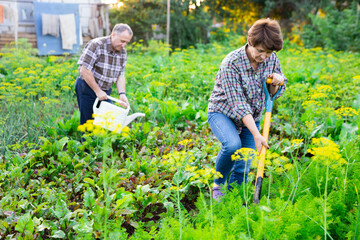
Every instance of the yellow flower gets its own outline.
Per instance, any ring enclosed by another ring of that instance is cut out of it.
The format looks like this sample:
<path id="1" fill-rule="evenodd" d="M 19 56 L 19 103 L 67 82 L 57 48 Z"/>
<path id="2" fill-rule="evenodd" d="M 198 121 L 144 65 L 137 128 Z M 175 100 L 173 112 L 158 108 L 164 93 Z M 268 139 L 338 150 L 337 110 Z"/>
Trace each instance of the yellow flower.
<path id="1" fill-rule="evenodd" d="M 305 140 L 303 139 L 293 139 L 292 142 L 292 144 L 296 144 L 296 145 L 300 144 Z"/>
<path id="2" fill-rule="evenodd" d="M 305 123 L 306 127 L 310 130 L 314 129 L 316 126 L 316 122 L 312 120 L 313 121 L 305 121 Z"/>
<path id="3" fill-rule="evenodd" d="M 295 149 L 301 147 L 303 144 L 304 139 L 293 139 L 291 142 L 293 148 Z"/>
<path id="4" fill-rule="evenodd" d="M 70 90 L 72 89 L 68 86 L 63 86 L 62 85 L 61 90 Z"/>
<path id="5" fill-rule="evenodd" d="M 100 133 L 100 129 L 99 128 L 95 128 L 93 131 L 94 136 L 95 135 L 98 135 Z"/>
<path id="6" fill-rule="evenodd" d="M 77 129 L 78 131 L 85 132 L 86 128 L 84 125 L 79 125 Z"/>
<path id="7" fill-rule="evenodd" d="M 272 164 L 273 163 L 276 167 L 277 166 L 281 165 L 280 159 L 276 158 L 278 159 L 273 160 Z"/>
<path id="8" fill-rule="evenodd" d="M 293 164 L 287 163 L 289 164 L 285 164 L 284 166 L 285 170 L 289 171 L 290 170 L 293 168 Z"/>
<path id="9" fill-rule="evenodd" d="M 241 160 L 245 161 L 252 160 L 256 155 L 256 151 L 254 149 L 248 148 L 240 148 L 242 149 L 238 149 L 231 157 L 232 160 Z"/>
<path id="10" fill-rule="evenodd" d="M 86 130 L 90 132 L 94 130 L 94 125 L 90 124 L 87 124 L 86 129 Z"/>
<path id="11" fill-rule="evenodd" d="M 190 147 L 194 144 L 192 144 L 193 140 L 191 139 L 185 139 L 182 141 L 178 142 L 178 145 L 186 146 Z"/>
<path id="12" fill-rule="evenodd" d="M 127 133 L 131 130 L 130 129 L 128 126 L 126 126 L 122 128 L 122 132 Z"/>
<path id="13" fill-rule="evenodd" d="M 317 14 L 320 18 L 324 18 L 326 15 L 326 13 L 321 9 L 319 9 L 317 13 Z"/>
<path id="14" fill-rule="evenodd" d="M 336 110 L 335 109 L 335 114 L 336 114 L 338 119 L 346 117 L 358 116 L 359 115 L 359 111 L 357 111 L 357 110 L 350 107 L 343 107 L 342 105 L 342 107 Z"/>
<path id="15" fill-rule="evenodd" d="M 322 164 L 329 166 L 346 164 L 347 163 L 341 156 L 339 147 L 337 144 L 330 140 L 325 138 L 313 138 L 311 143 L 315 146 L 309 150 L 308 148 L 308 152 L 312 154 L 312 159 Z"/>
<path id="16" fill-rule="evenodd" d="M 184 170 L 190 172 L 195 172 L 197 168 L 198 167 L 192 166 L 194 167 L 188 167 Z"/>
<path id="17" fill-rule="evenodd" d="M 180 187 L 174 186 L 173 186 L 168 189 L 178 191 L 179 190 L 184 186 L 182 185 L 178 186 Z"/>
<path id="18" fill-rule="evenodd" d="M 321 93 L 316 93 L 311 96 L 311 99 L 318 99 L 325 98 L 328 96 L 324 93 L 319 92 Z"/>
<path id="19" fill-rule="evenodd" d="M 314 106 L 320 106 L 322 105 L 318 102 L 313 100 L 307 100 L 309 101 L 304 101 L 302 104 L 302 106 L 306 107 L 304 108 L 311 106 L 309 107 Z"/>
<path id="20" fill-rule="evenodd" d="M 212 168 L 206 168 L 202 169 L 200 169 L 191 172 L 194 174 L 190 179 L 190 181 L 198 181 L 205 184 L 209 184 L 214 179 L 221 178 L 222 176 L 222 174 L 218 172 L 214 171 L 216 170 Z M 189 170 L 195 170 L 196 168 L 197 167 L 193 167 L 190 169 L 189 167 Z"/>

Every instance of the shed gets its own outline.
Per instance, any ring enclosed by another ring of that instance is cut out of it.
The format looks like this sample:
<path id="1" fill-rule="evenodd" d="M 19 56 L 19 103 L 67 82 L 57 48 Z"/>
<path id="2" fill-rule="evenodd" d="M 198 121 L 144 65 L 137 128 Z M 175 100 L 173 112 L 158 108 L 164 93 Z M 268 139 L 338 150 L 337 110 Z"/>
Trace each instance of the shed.
<path id="1" fill-rule="evenodd" d="M 38 42 L 43 41 L 41 34 L 39 34 L 39 24 L 36 20 L 38 17 L 39 11 L 39 5 L 41 6 L 45 4 L 54 5 L 58 4 L 58 6 L 65 5 L 76 5 L 78 16 L 78 27 L 79 35 L 78 44 L 81 45 L 91 39 L 96 37 L 105 36 L 110 34 L 110 28 L 108 11 L 110 4 L 114 4 L 117 0 L 39 0 L 35 1 L 31 0 L 0 0 L 0 49 L 10 42 L 16 41 L 20 38 L 27 38 L 30 43 L 35 47 L 38 47 Z M 1 8 L 3 9 L 1 13 Z"/>

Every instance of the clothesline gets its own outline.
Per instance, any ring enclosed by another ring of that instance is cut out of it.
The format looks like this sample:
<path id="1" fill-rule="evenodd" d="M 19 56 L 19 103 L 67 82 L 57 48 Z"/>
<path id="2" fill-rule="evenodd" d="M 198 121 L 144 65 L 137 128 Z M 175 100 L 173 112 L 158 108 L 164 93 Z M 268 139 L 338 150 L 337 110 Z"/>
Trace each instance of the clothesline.
<path id="1" fill-rule="evenodd" d="M 91 16 L 88 23 L 88 30 L 92 38 L 100 37 L 104 35 L 108 35 L 110 34 L 108 18 L 108 4 L 98 3 L 91 3 L 87 4 L 83 3 L 81 4 L 73 4 L 78 6 L 82 6 L 86 5 L 91 7 Z M 6 26 L 9 26 L 12 31 L 13 31 L 15 39 L 15 43 L 17 43 L 18 37 L 18 31 L 19 25 L 23 25 L 19 21 L 18 17 L 19 5 L 16 3 L 29 3 L 33 4 L 34 8 L 37 8 L 37 3 L 41 3 L 36 1 L 32 2 L 23 0 L 15 1 L 4 0 L 0 0 L 0 6 L 3 6 L 3 9 L 0 9 L 0 24 L 4 24 L 3 20 L 7 19 Z M 70 39 L 69 42 L 62 42 L 63 49 L 73 49 L 73 45 L 78 43 L 77 38 L 78 33 L 73 34 L 73 32 L 77 32 L 73 28 L 71 35 L 68 27 L 62 29 L 61 35 L 62 35 L 61 39 L 62 41 Z M 82 38 L 81 27 L 80 25 L 79 32 L 79 42 L 82 43 Z M 11 17 L 5 17 L 5 7 L 7 12 L 11 12 Z M 68 26 L 73 26 L 75 29 L 75 24 L 64 24 Z M 64 4 L 65 5 L 69 3 L 56 3 L 60 5 Z M 43 31 L 43 33 L 47 34 L 47 31 Z M 41 21 L 44 23 L 49 21 Z M 26 24 L 30 24 L 30 22 L 26 22 Z M 59 37 L 56 33 L 55 37 Z M 64 22 L 67 19 L 63 19 Z M 66 34 L 69 32 L 68 36 Z"/>
<path id="2" fill-rule="evenodd" d="M 64 49 L 71 50 L 73 49 L 73 45 L 77 43 L 77 35 L 75 25 L 75 21 L 74 14 L 47 14 L 41 13 L 42 19 L 42 34 L 45 35 L 50 35 L 58 38 L 59 36 L 59 25 L 60 27 L 61 36 L 62 42 L 62 48 Z"/>
<path id="3" fill-rule="evenodd" d="M 1 3 L 1 2 L 14 3 L 31 3 L 32 5 L 33 1 L 24 1 L 26 0 L 21 1 L 21 0 L 13 2 L 15 1 L 13 0 L 0 0 L 0 5 Z M 76 3 L 74 4 L 83 5 L 108 5 L 110 4 L 100 3 L 88 3 L 90 4 L 82 3 Z M 63 3 L 66 4 L 72 4 L 70 3 Z M 62 3 L 64 2 L 59 2 Z"/>

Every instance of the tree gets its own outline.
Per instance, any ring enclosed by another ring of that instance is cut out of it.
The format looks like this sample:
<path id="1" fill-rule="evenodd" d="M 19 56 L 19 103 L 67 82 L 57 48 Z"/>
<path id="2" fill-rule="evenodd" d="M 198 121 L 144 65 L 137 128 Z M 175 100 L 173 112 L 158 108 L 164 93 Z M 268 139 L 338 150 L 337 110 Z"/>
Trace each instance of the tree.
<path id="1" fill-rule="evenodd" d="M 255 0 L 251 1 L 245 0 L 207 0 L 205 3 L 209 12 L 213 20 L 224 22 L 228 27 L 231 27 L 235 32 L 242 33 L 254 22 L 261 17 L 264 5 L 263 1 Z"/>
<path id="2" fill-rule="evenodd" d="M 171 0 L 171 10 L 170 43 L 173 48 L 186 48 L 190 46 L 194 46 L 198 43 L 206 43 L 208 29 L 211 23 L 209 14 L 204 11 L 204 6 L 192 2 L 192 0 L 184 0 L 180 1 L 176 0 Z M 135 41 L 142 39 L 146 42 L 151 38 L 152 32 L 152 25 L 155 24 L 159 25 L 164 34 L 166 31 L 166 0 L 128 0 L 120 9 L 114 9 L 110 11 L 110 20 L 113 25 L 119 22 L 123 22 L 129 24 L 133 30 Z"/>
<path id="3" fill-rule="evenodd" d="M 109 15 L 110 21 L 113 26 L 117 23 L 127 23 L 132 29 L 134 33 L 134 42 L 142 39 L 146 42 L 151 38 L 152 32 L 152 25 L 161 22 L 165 12 L 166 15 L 166 5 L 163 4 L 163 1 L 155 0 L 128 0 L 119 8 L 115 8 L 110 11 Z"/>
<path id="4" fill-rule="evenodd" d="M 170 41 L 172 46 L 180 48 L 186 48 L 190 46 L 194 46 L 198 43 L 204 43 L 208 42 L 207 35 L 210 25 L 211 25 L 210 16 L 207 12 L 204 11 L 204 5 L 198 5 L 190 0 L 185 0 L 181 1 L 171 0 L 171 16 Z"/>

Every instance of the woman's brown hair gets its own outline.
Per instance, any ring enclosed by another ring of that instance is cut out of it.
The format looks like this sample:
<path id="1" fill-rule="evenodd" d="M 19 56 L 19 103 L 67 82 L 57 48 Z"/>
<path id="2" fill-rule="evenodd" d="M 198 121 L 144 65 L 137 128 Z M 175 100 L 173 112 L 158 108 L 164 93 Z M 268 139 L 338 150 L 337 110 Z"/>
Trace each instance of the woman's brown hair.
<path id="1" fill-rule="evenodd" d="M 248 33 L 248 42 L 250 46 L 254 46 L 255 47 L 261 45 L 268 50 L 277 51 L 281 50 L 283 46 L 283 40 L 279 23 L 275 20 L 272 20 L 268 18 L 269 19 L 263 19 L 257 20 L 249 30 Z"/>

